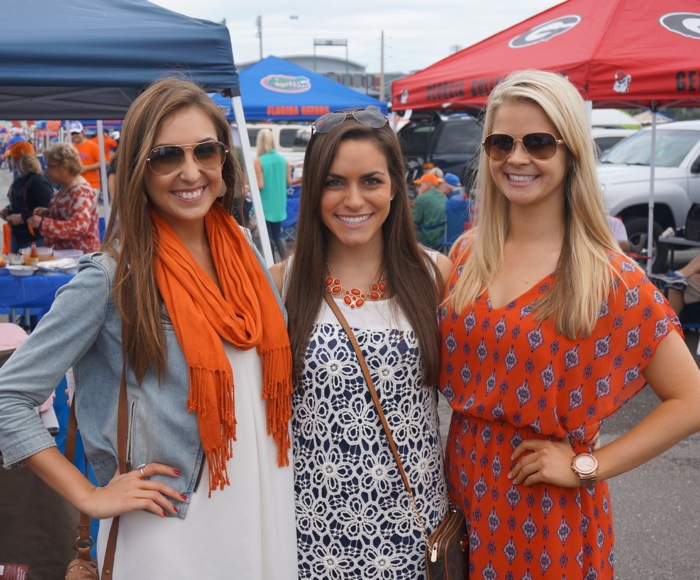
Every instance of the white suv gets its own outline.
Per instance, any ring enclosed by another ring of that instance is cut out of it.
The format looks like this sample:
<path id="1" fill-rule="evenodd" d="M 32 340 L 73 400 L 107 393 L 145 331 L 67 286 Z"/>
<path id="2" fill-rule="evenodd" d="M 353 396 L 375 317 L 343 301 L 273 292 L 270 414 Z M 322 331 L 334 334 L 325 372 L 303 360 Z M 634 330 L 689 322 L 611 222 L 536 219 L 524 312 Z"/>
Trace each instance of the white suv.
<path id="1" fill-rule="evenodd" d="M 271 130 L 275 146 L 275 150 L 286 158 L 293 168 L 293 174 L 294 178 L 300 178 L 302 173 L 303 161 L 306 144 L 309 140 L 303 141 L 302 147 L 299 135 L 304 135 L 311 130 L 308 125 L 298 124 L 266 123 L 246 123 L 252 155 L 256 157 L 256 145 L 257 135 L 260 130 L 265 128 Z M 235 124 L 231 126 L 233 133 L 234 144 L 239 148 L 241 144 L 237 126 Z"/>
<path id="2" fill-rule="evenodd" d="M 665 271 L 667 264 L 666 246 L 661 246 L 661 251 L 657 250 L 656 243 L 660 234 L 669 227 L 675 230 L 684 227 L 689 209 L 693 203 L 700 203 L 700 120 L 669 123 L 657 126 L 656 135 L 653 242 L 654 248 L 653 271 Z M 649 200 L 650 192 L 650 166 L 652 139 L 651 128 L 645 128 L 617 144 L 602 157 L 598 167 L 598 174 L 608 212 L 621 218 L 625 224 L 633 251 L 642 254 L 647 254 Z"/>

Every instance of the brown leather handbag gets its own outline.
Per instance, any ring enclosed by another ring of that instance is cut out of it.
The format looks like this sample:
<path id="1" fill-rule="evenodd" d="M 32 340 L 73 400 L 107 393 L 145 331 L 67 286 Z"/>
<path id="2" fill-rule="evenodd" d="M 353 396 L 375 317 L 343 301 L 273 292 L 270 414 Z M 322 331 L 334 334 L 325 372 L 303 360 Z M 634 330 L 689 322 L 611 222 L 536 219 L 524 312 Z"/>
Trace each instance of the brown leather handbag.
<path id="1" fill-rule="evenodd" d="M 452 506 L 434 532 L 428 536 L 424 521 L 417 507 L 410 483 L 403 467 L 402 463 L 363 354 L 347 321 L 332 297 L 324 292 L 324 297 L 346 333 L 354 349 L 394 457 L 396 462 L 410 502 L 425 540 L 426 568 L 428 580 L 462 580 L 468 577 L 468 561 L 469 549 L 465 518 L 461 511 Z"/>
<path id="2" fill-rule="evenodd" d="M 65 580 L 99 580 L 99 571 L 97 566 L 90 556 L 93 540 L 90 535 L 90 519 L 88 515 L 80 512 L 79 535 L 75 542 L 76 556 L 67 566 Z M 117 435 L 117 448 L 120 473 L 125 473 L 129 470 L 125 459 L 126 455 L 128 426 L 126 380 L 126 349 L 122 338 L 122 347 L 123 359 L 118 408 Z M 112 573 L 119 525 L 119 516 L 115 516 L 112 521 L 102 567 L 103 577 L 108 579 L 112 577 Z M 75 413 L 75 405 L 72 403 L 66 438 L 65 453 L 66 457 L 72 464 L 75 452 L 75 444 L 78 425 Z"/>

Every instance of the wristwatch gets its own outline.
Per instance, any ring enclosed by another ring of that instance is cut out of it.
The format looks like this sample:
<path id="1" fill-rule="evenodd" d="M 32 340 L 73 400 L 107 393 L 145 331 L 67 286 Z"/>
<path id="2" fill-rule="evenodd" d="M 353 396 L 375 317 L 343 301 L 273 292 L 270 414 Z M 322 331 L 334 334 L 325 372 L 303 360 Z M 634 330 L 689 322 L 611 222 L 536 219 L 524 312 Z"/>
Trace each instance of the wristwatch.
<path id="1" fill-rule="evenodd" d="M 572 460 L 571 469 L 580 477 L 581 485 L 587 488 L 591 488 L 594 487 L 597 481 L 597 475 L 598 461 L 592 454 L 586 453 L 576 455 Z"/>

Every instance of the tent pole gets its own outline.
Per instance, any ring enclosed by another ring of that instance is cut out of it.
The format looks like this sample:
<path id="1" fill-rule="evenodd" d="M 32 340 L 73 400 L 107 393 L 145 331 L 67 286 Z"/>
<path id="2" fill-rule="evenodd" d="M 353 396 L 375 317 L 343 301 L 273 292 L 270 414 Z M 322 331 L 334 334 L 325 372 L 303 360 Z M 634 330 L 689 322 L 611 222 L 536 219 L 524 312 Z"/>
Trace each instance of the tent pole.
<path id="1" fill-rule="evenodd" d="M 265 218 L 253 163 L 249 139 L 240 95 L 231 98 L 232 108 L 237 125 L 243 154 L 245 167 L 250 187 L 250 191 L 256 217 L 258 233 L 260 238 L 264 258 L 269 268 L 274 264 L 274 260 L 266 225 Z"/>
<path id="2" fill-rule="evenodd" d="M 651 105 L 652 115 L 652 129 L 651 148 L 650 171 L 649 209 L 648 216 L 647 265 L 647 273 L 652 274 L 653 250 L 654 210 L 655 171 L 656 129 L 656 110 L 657 108 L 656 101 L 652 101 Z"/>
<path id="3" fill-rule="evenodd" d="M 110 201 L 109 196 L 107 175 L 104 143 L 103 124 L 101 119 L 96 119 L 96 126 L 98 141 L 100 161 L 100 180 L 103 199 L 103 206 L 105 223 L 109 223 L 110 211 Z"/>

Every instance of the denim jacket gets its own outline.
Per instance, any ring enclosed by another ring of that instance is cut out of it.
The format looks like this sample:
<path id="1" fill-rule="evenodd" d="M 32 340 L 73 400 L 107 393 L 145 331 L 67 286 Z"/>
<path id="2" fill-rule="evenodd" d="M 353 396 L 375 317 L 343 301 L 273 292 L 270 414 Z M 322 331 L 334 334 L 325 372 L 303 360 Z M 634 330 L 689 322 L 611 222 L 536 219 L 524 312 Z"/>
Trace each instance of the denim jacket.
<path id="1" fill-rule="evenodd" d="M 52 308 L 33 332 L 0 370 L 0 447 L 6 468 L 36 453 L 55 444 L 34 409 L 46 400 L 69 368 L 73 366 L 76 386 L 74 402 L 85 449 L 99 483 L 104 486 L 114 475 L 118 467 L 116 438 L 119 387 L 122 369 L 121 323 L 111 294 L 116 263 L 108 254 L 98 253 L 81 258 L 77 276 L 58 291 Z M 189 378 L 187 365 L 166 310 L 163 308 L 161 317 L 167 344 L 167 369 L 159 379 L 153 369 L 147 372 L 141 384 L 137 385 L 132 370 L 127 367 L 129 431 L 126 460 L 133 466 L 157 461 L 180 470 L 180 477 L 153 476 L 190 497 L 196 485 L 203 461 L 203 450 L 200 439 L 196 414 L 187 412 Z M 281 301 L 260 256 L 256 254 L 282 309 Z M 182 503 L 174 502 L 183 518 L 187 510 L 188 499 Z"/>

